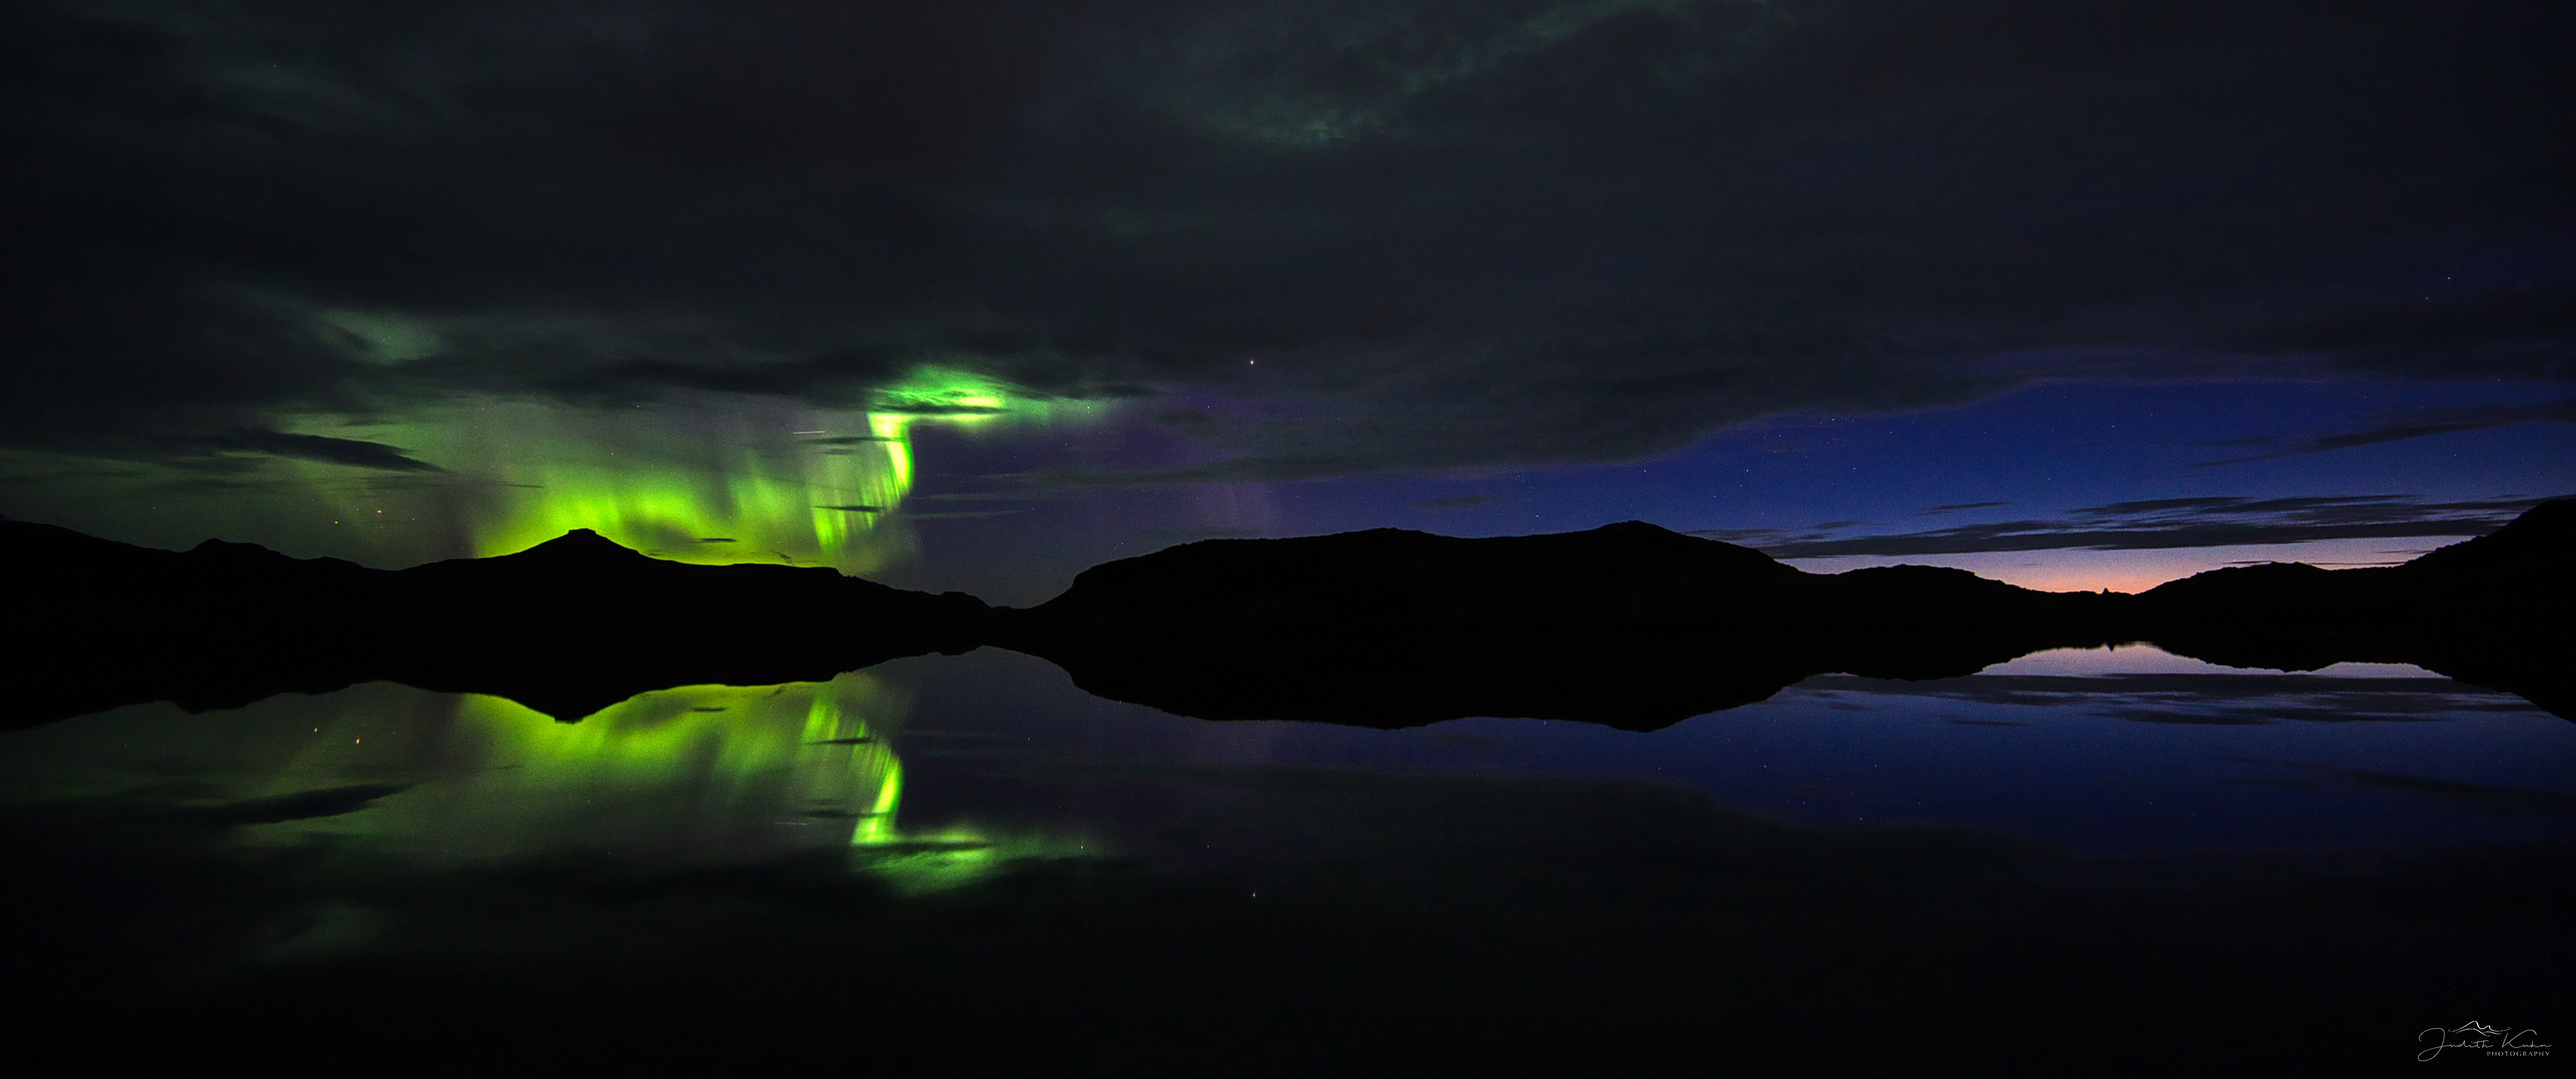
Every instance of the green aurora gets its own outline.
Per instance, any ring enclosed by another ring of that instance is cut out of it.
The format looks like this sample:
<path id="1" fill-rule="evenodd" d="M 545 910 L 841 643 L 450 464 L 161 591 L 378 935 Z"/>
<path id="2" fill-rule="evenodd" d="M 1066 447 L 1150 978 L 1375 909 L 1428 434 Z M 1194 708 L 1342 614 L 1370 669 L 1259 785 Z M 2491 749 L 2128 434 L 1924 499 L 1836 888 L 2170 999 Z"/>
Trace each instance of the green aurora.
<path id="1" fill-rule="evenodd" d="M 483 480 L 463 515 L 473 556 L 505 555 L 583 527 L 656 557 L 695 563 L 779 562 L 832 566 L 858 575 L 873 572 L 909 552 L 909 537 L 883 527 L 899 512 L 915 483 L 912 429 L 926 423 L 966 427 L 1048 420 L 1066 405 L 1016 397 L 1002 385 L 970 374 L 933 368 L 874 394 L 866 411 L 836 412 L 775 406 L 699 414 L 676 426 L 645 410 L 572 413 L 529 405 L 491 403 L 442 417 L 446 422 L 380 431 L 384 441 L 404 446 L 453 473 Z M 350 505 L 347 517 L 364 517 L 365 506 Z"/>
<path id="2" fill-rule="evenodd" d="M 703 564 L 756 562 L 827 566 L 862 576 L 910 561 L 917 549 L 904 513 L 917 477 L 913 433 L 932 424 L 971 438 L 1034 425 L 1093 424 L 1110 405 L 1039 397 L 962 370 L 925 366 L 900 383 L 876 389 L 859 408 L 831 409 L 748 395 L 681 395 L 648 404 L 584 408 L 492 397 L 467 398 L 390 414 L 311 414 L 279 427 L 278 436 L 365 446 L 375 458 L 418 466 L 401 470 L 266 450 L 221 449 L 175 464 L 0 453 L 0 481 L 14 485 L 43 519 L 148 545 L 186 548 L 211 535 L 266 544 L 300 557 L 324 555 L 390 568 L 439 559 L 507 554 L 584 527 L 654 557 Z"/>

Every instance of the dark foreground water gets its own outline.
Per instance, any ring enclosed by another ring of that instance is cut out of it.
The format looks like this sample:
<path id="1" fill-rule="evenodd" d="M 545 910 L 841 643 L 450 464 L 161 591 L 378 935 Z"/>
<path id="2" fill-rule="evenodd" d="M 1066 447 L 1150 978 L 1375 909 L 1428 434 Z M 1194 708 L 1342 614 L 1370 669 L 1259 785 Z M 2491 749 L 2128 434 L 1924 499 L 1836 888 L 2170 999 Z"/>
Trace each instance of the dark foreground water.
<path id="1" fill-rule="evenodd" d="M 13 1060 L 65 1073 L 248 1060 L 273 1073 L 1096 1069 L 1203 1074 L 1588 1069 L 1796 1072 L 2156 1073 L 2237 1065 L 2545 1070 L 2558 1060 L 2458 1047 L 2415 1058 L 2473 1020 L 2531 1047 L 2576 1030 L 2568 914 L 2576 897 L 2576 725 L 2506 696 L 2403 667 L 2349 665 L 2307 675 L 2237 671 L 2133 648 L 2033 655 L 1968 678 L 1909 683 L 1823 676 L 1760 703 L 1649 732 L 1489 718 L 1390 732 L 1312 723 L 1210 723 L 1089 697 L 1047 663 L 1000 650 L 899 661 L 820 684 L 664 690 L 568 725 L 500 700 L 375 685 L 200 715 L 140 706 L 0 735 Z"/>

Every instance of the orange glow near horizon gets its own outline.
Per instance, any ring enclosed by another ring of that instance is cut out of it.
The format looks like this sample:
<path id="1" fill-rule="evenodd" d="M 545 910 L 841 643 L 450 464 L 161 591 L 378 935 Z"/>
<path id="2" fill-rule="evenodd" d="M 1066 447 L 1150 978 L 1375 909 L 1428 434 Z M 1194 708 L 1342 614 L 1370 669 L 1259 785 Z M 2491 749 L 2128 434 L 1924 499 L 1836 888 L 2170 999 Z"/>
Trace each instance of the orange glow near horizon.
<path id="1" fill-rule="evenodd" d="M 1962 568 L 1989 578 L 2041 591 L 2109 591 L 2135 593 L 2202 572 L 2229 566 L 2265 562 L 2304 562 L 2333 569 L 2396 565 L 2432 549 L 2471 538 L 2466 536 L 2328 540 L 2303 543 L 2133 550 L 2055 550 L 1904 556 L 1862 556 L 1787 560 L 1789 564 L 1811 573 L 1837 573 L 1866 567 L 1908 564 Z"/>

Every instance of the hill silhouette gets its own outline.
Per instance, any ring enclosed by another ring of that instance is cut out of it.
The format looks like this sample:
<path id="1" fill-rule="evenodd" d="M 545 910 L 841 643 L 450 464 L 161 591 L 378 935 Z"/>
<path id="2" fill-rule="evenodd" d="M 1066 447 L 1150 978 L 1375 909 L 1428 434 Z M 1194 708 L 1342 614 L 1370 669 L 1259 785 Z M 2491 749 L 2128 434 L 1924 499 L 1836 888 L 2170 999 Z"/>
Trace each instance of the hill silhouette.
<path id="1" fill-rule="evenodd" d="M 969 649 L 985 605 L 968 595 L 906 592 L 822 568 L 764 565 L 698 566 L 653 559 L 582 529 L 515 554 L 385 571 L 334 559 L 298 560 L 259 546 L 210 540 L 184 553 L 138 547 L 44 525 L 0 520 L 0 565 L 23 636 L 18 655 L 30 677 L 13 688 L 8 723 L 24 725 L 130 703 L 168 699 L 192 710 L 234 706 L 283 691 L 321 692 L 360 682 L 390 680 L 428 689 L 501 695 L 562 719 L 577 719 L 645 690 L 700 683 L 760 684 L 820 679 L 896 656 Z"/>

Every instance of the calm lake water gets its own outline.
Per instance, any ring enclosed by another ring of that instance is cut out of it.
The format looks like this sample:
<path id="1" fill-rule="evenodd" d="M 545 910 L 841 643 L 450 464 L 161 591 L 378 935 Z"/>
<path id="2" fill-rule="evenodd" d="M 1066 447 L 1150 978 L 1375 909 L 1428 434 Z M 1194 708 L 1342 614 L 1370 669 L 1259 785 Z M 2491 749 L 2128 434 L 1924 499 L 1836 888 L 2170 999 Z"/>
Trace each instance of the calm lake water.
<path id="1" fill-rule="evenodd" d="M 2349 664 L 2305 674 L 2232 670 L 2136 646 L 2034 654 L 1965 678 L 1921 682 L 1815 677 L 1763 702 L 1640 734 L 1569 722 L 1476 718 L 1393 732 L 1316 723 L 1199 721 L 1085 695 L 1049 663 L 996 649 L 895 661 L 819 684 L 672 688 L 563 724 L 504 700 L 375 684 L 197 715 L 141 705 L 0 735 L 0 768 L 19 865 L 51 882 L 14 899 L 25 952 L 66 979 L 27 1005 L 78 1028 L 90 1009 L 141 1005 L 228 1015 L 225 1030 L 274 1034 L 244 1000 L 338 1015 L 391 989 L 569 978 L 576 997 L 686 969 L 697 986 L 760 984 L 801 1000 L 910 1016 L 911 1030 L 1028 1021 L 1015 985 L 1080 984 L 1187 1012 L 1219 954 L 1226 972 L 1303 970 L 1194 1021 L 1191 1037 L 1142 1033 L 1094 1015 L 1081 1047 L 924 1038 L 906 1052 L 1039 1061 L 1185 1045 L 1208 1061 L 1278 1033 L 1246 1016 L 1335 997 L 1474 998 L 1498 985 L 1672 985 L 1671 954 L 1725 953 L 1741 984 L 1695 987 L 1589 1019 L 1614 1024 L 1794 1023 L 1830 1012 L 1882 1063 L 1983 1059 L 1959 1023 L 1888 1003 L 1935 984 L 2025 1010 L 2108 968 L 2159 1002 L 2062 1017 L 2054 1037 L 2175 1045 L 2156 1023 L 2230 1021 L 2224 1001 L 2178 1006 L 2171 990 L 2259 974 L 2251 991 L 2312 995 L 2269 1005 L 2334 1053 L 2406 1063 L 2419 1030 L 2471 1020 L 2564 1027 L 2563 932 L 2516 911 L 2564 892 L 2576 833 L 2576 725 L 2506 695 L 2403 666 Z M 462 1026 L 444 995 L 403 1012 L 452 1045 L 561 1035 L 528 1025 Z M 293 1043 L 314 1067 L 387 1063 L 382 1043 L 347 1033 Z M 1309 1031 L 1299 1055 L 1235 1059 L 1227 1070 L 1298 1070 L 1359 1046 Z M 2396 949 L 2361 973 L 2220 957 L 2258 938 L 2279 963 Z M 1424 1030 L 1509 1031 L 1528 994 L 1486 1011 L 1441 1012 Z M 910 1006 L 888 1004 L 885 963 L 938 967 Z M 2391 940 L 2436 931 L 2511 955 L 2463 968 L 2435 940 Z M 1705 917 L 1779 928 L 1782 938 L 1706 939 Z M 1876 925 L 1953 907 L 1964 912 L 1875 938 Z M 2211 955 L 2171 967 L 2166 939 L 2209 943 Z M 1820 966 L 1882 967 L 1862 992 Z M 1788 1053 L 1770 1064 L 1826 1070 L 1841 1056 Z M 1994 969 L 1958 985 L 1955 947 Z M 614 1012 L 610 1026 L 662 1024 L 639 1005 Z M 1546 1045 L 1587 1060 L 1600 1043 L 1576 1037 Z M 1787 1012 L 1715 1008 L 1750 993 Z"/>

